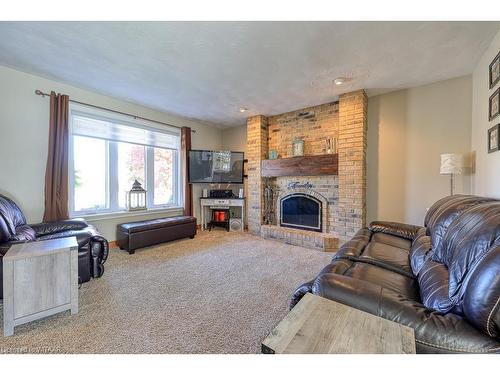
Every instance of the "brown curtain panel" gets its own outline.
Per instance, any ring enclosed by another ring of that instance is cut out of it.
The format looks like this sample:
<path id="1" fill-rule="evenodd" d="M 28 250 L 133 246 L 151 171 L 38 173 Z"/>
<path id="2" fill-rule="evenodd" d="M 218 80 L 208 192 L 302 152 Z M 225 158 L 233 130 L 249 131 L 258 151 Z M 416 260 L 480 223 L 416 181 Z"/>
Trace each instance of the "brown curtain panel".
<path id="1" fill-rule="evenodd" d="M 66 219 L 69 217 L 68 210 L 68 145 L 69 133 L 68 126 L 69 98 L 67 95 L 57 94 L 51 91 L 50 100 L 50 117 L 49 132 L 48 153 L 45 177 L 45 209 L 43 221 L 48 222 Z"/>
<path id="2" fill-rule="evenodd" d="M 183 174 L 184 196 L 184 215 L 189 216 L 193 216 L 192 193 L 192 185 L 188 181 L 188 156 L 191 149 L 191 127 L 181 127 L 181 157 L 183 168 Z"/>

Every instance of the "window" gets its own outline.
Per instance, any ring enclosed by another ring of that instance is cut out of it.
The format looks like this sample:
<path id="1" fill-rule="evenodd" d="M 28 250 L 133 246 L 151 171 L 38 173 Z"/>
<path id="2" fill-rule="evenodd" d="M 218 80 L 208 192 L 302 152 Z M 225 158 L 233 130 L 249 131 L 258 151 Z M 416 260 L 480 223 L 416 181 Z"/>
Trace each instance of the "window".
<path id="1" fill-rule="evenodd" d="M 155 148 L 154 151 L 154 191 L 155 191 L 153 203 L 155 205 L 167 205 L 173 203 L 175 182 L 174 181 L 174 174 L 172 161 L 175 156 L 173 151 L 171 150 Z"/>
<path id="2" fill-rule="evenodd" d="M 117 170 L 118 180 L 118 206 L 121 208 L 126 208 L 126 199 L 127 193 L 136 179 L 146 188 L 146 147 L 144 146 L 125 143 L 118 143 L 117 148 L 118 158 L 117 156 L 118 166 Z"/>
<path id="3" fill-rule="evenodd" d="M 75 211 L 96 210 L 106 209 L 107 205 L 106 203 L 107 187 L 107 156 L 106 141 L 100 139 L 78 136 L 73 136 L 74 154 L 74 172 L 73 176 L 74 186 L 74 205 Z M 91 154 L 85 150 L 92 150 Z"/>
<path id="4" fill-rule="evenodd" d="M 72 104 L 70 110 L 70 211 L 73 216 L 122 212 L 126 210 L 127 194 L 135 180 L 139 181 L 147 191 L 147 209 L 178 207 L 182 205 L 180 169 L 179 165 L 180 133 L 178 129 L 154 124 L 144 121 L 135 120 L 103 110 L 95 110 L 84 106 Z"/>

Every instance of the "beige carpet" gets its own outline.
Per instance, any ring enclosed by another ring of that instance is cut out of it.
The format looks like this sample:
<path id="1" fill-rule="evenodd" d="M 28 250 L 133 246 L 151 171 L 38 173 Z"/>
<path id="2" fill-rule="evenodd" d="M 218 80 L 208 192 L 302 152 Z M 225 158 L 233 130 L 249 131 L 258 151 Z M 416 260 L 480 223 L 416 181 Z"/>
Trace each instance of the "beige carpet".
<path id="1" fill-rule="evenodd" d="M 80 292 L 80 313 L 74 316 L 66 312 L 35 322 L 16 327 L 14 337 L 0 337 L 0 353 L 255 353 L 260 351 L 260 343 L 286 314 L 289 298 L 295 287 L 314 276 L 329 260 L 332 254 L 261 239 L 253 235 L 216 231 L 199 233 L 194 240 L 187 239 L 138 250 L 134 255 L 115 249 L 110 251 L 104 276 L 82 285 Z"/>

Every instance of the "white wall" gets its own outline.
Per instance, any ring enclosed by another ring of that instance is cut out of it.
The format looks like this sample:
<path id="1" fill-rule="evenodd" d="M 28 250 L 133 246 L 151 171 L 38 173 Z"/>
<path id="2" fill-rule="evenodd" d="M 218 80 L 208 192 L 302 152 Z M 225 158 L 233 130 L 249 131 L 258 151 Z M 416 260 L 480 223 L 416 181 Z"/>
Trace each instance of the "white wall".
<path id="1" fill-rule="evenodd" d="M 470 148 L 470 129 L 472 109 L 472 81 L 470 75 L 409 89 L 402 90 L 369 98 L 368 105 L 367 187 L 367 221 L 378 220 L 390 220 L 422 225 L 426 209 L 440 198 L 449 194 L 450 176 L 439 175 L 440 153 L 462 153 L 468 155 Z M 456 193 L 470 193 L 470 168 L 465 175 L 457 176 Z"/>
<path id="2" fill-rule="evenodd" d="M 226 128 L 222 130 L 222 149 L 226 150 L 235 151 L 240 151 L 246 154 L 247 150 L 247 129 L 246 125 L 236 127 Z M 245 178 L 243 186 L 240 184 L 236 184 L 231 187 L 235 195 L 239 193 L 238 189 L 239 190 L 242 186 L 244 189 L 244 196 L 248 197 L 248 192 L 246 180 Z M 249 222 L 247 221 L 247 213 L 244 219 L 245 223 Z M 247 171 L 245 166 L 244 172 L 246 175 Z M 248 213 L 247 204 L 245 212 Z"/>
<path id="3" fill-rule="evenodd" d="M 14 199 L 20 206 L 30 222 L 40 222 L 43 216 L 44 206 L 44 181 L 48 142 L 49 100 L 33 94 L 36 88 L 46 92 L 54 91 L 67 94 L 73 99 L 124 112 L 130 113 L 179 126 L 189 126 L 197 132 L 192 135 L 192 148 L 209 149 L 221 149 L 221 130 L 210 125 L 161 112 L 54 81 L 0 66 L 0 192 Z M 121 222 L 140 220 L 148 218 L 166 216 L 164 213 L 136 216 L 129 218 L 103 219 L 92 221 L 109 241 L 114 240 L 116 225 Z M 194 199 L 195 215 L 198 215 L 198 205 L 201 188 L 194 185 Z"/>
<path id="4" fill-rule="evenodd" d="M 237 151 L 241 151 L 246 153 L 247 149 L 247 129 L 246 124 L 242 126 L 227 128 L 222 130 L 222 148 L 225 150 Z"/>
<path id="5" fill-rule="evenodd" d="M 490 91 L 488 81 L 488 73 L 489 65 L 500 51 L 500 31 L 494 39 L 488 49 L 480 59 L 473 73 L 473 92 L 471 144 L 471 149 L 475 156 L 475 173 L 472 179 L 472 190 L 475 195 L 495 197 L 500 199 L 500 151 L 488 154 L 487 149 L 487 131 L 494 125 L 500 123 L 500 116 L 491 121 L 488 121 L 488 112 L 489 96 L 500 86 L 500 82 Z"/>

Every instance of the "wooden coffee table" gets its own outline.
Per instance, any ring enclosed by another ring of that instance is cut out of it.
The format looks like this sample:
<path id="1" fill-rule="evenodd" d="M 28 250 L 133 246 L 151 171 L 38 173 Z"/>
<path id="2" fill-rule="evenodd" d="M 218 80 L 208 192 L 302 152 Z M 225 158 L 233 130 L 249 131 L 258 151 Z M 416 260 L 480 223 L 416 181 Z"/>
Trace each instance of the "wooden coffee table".
<path id="1" fill-rule="evenodd" d="M 356 309 L 312 294 L 307 293 L 269 335 L 262 343 L 262 353 L 288 353 L 292 354 L 313 353 L 371 354 L 380 353 L 403 354 L 415 354 L 415 341 L 413 329 Z"/>

